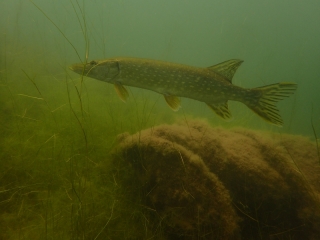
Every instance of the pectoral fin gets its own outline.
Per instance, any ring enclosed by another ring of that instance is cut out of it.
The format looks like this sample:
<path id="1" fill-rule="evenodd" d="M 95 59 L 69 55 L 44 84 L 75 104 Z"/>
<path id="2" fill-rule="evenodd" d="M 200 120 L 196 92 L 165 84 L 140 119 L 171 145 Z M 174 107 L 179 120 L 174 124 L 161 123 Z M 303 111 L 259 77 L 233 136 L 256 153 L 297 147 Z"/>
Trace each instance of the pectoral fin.
<path id="1" fill-rule="evenodd" d="M 123 102 L 127 102 L 126 101 L 129 96 L 129 93 L 128 92 L 122 84 L 118 82 L 117 81 L 114 85 L 115 89 L 117 94 Z"/>
<path id="2" fill-rule="evenodd" d="M 181 101 L 179 97 L 171 95 L 164 95 L 164 97 L 167 103 L 173 111 L 178 111 L 181 106 L 180 103 Z"/>
<path id="3" fill-rule="evenodd" d="M 228 108 L 228 104 L 226 101 L 225 103 L 221 103 L 215 104 L 206 103 L 216 114 L 224 119 L 229 121 L 232 120 L 232 116 Z"/>

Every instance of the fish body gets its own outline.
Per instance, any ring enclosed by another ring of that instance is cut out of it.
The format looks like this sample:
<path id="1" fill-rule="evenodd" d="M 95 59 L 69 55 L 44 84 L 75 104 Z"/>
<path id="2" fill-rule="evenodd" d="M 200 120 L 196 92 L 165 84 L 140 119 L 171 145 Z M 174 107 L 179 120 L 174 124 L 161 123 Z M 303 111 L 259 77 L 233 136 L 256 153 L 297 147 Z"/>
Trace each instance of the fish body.
<path id="1" fill-rule="evenodd" d="M 232 84 L 232 79 L 236 71 L 243 61 L 234 59 L 206 68 L 193 67 L 186 65 L 146 59 L 132 58 L 113 58 L 104 60 L 95 61 L 85 64 L 75 64 L 69 67 L 71 70 L 79 74 L 99 80 L 114 84 L 116 91 L 122 100 L 125 101 L 129 95 L 124 86 L 131 86 L 151 90 L 162 94 L 170 107 L 174 110 L 180 109 L 180 97 L 184 97 L 194 99 L 205 103 L 222 118 L 227 119 L 231 119 L 231 114 L 228 108 L 228 100 L 238 101 L 245 104 L 262 118 L 273 124 L 282 126 L 283 122 L 275 105 L 276 102 L 288 96 L 294 92 L 297 86 L 293 83 L 278 83 L 258 88 L 246 89 Z"/>

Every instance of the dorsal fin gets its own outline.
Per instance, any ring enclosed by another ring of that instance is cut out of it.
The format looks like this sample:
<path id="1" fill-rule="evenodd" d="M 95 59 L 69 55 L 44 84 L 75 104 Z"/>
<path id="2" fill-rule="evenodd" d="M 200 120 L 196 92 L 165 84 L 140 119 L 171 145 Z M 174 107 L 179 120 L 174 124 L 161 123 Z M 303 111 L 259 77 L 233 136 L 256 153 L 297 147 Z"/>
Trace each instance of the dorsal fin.
<path id="1" fill-rule="evenodd" d="M 226 61 L 213 66 L 207 68 L 223 76 L 230 82 L 232 82 L 232 79 L 236 71 L 243 61 L 241 60 L 235 59 L 233 59 Z"/>

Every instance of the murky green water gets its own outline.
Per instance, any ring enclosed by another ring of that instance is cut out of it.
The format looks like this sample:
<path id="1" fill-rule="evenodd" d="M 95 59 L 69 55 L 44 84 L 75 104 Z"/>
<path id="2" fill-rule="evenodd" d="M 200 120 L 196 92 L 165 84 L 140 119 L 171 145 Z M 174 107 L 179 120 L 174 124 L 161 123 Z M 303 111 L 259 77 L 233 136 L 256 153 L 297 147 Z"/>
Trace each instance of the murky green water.
<path id="1" fill-rule="evenodd" d="M 0 5 L 0 121 L 1 125 L 0 150 L 0 239 L 150 239 L 174 239 L 175 235 L 167 235 L 159 222 L 152 223 L 144 211 L 136 207 L 143 205 L 143 194 L 137 190 L 137 200 L 125 195 L 126 187 L 118 182 L 139 182 L 114 175 L 117 168 L 123 173 L 123 162 L 117 166 L 114 162 L 115 156 L 110 154 L 117 145 L 117 135 L 127 132 L 131 134 L 163 124 L 178 123 L 187 129 L 194 119 L 204 120 L 213 128 L 218 126 L 226 129 L 242 127 L 252 130 L 268 130 L 278 137 L 286 133 L 309 137 L 313 156 L 304 155 L 316 162 L 315 135 L 320 136 L 320 117 L 319 104 L 320 74 L 318 65 L 320 52 L 319 13 L 319 4 L 316 0 L 305 3 L 298 1 L 270 1 L 262 3 L 255 1 L 166 1 L 104 1 L 66 0 L 53 1 L 1 0 Z M 225 122 L 216 115 L 203 103 L 188 99 L 182 99 L 182 109 L 174 113 L 167 105 L 161 95 L 145 90 L 130 88 L 128 103 L 123 103 L 117 96 L 112 85 L 77 75 L 69 70 L 68 66 L 74 63 L 118 56 L 139 57 L 180 63 L 200 67 L 210 66 L 229 59 L 241 59 L 245 61 L 234 76 L 233 83 L 242 87 L 251 88 L 279 82 L 294 82 L 298 84 L 297 93 L 277 104 L 285 123 L 281 129 L 265 122 L 240 103 L 230 102 L 229 106 L 233 116 L 233 122 Z M 206 239 L 199 233 L 182 239 Z M 312 175 L 320 174 L 316 163 Z M 124 175 L 134 176 L 129 167 Z M 179 226 L 189 227 L 183 222 L 179 222 Z M 279 228 L 279 232 L 288 230 Z"/>

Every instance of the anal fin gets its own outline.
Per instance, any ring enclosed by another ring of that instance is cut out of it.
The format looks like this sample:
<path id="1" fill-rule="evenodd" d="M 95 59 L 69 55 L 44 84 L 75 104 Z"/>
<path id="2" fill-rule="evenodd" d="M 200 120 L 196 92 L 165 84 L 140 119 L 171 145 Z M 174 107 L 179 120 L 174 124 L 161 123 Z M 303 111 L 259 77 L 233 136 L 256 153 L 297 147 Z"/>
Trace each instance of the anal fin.
<path id="1" fill-rule="evenodd" d="M 123 102 L 127 102 L 126 101 L 129 96 L 129 94 L 125 87 L 120 83 L 119 82 L 115 82 L 114 86 L 117 94 Z"/>
<path id="2" fill-rule="evenodd" d="M 226 102 L 224 103 L 220 103 L 216 104 L 206 103 L 216 114 L 226 120 L 230 121 L 232 120 L 232 116 L 228 108 L 228 103 Z"/>
<path id="3" fill-rule="evenodd" d="M 178 111 L 181 106 L 181 101 L 179 97 L 172 95 L 164 95 L 164 97 L 167 103 L 173 111 Z"/>

